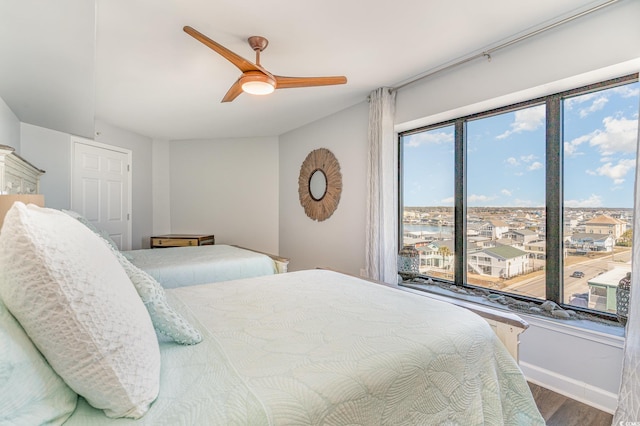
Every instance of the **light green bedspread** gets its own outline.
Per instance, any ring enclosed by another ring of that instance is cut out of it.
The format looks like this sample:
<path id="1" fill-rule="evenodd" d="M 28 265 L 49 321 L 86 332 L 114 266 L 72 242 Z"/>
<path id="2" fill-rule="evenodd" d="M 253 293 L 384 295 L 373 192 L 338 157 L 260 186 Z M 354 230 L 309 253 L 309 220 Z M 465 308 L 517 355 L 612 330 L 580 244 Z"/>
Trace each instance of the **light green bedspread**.
<path id="1" fill-rule="evenodd" d="M 329 271 L 311 270 L 168 290 L 173 304 L 201 329 L 205 341 L 191 348 L 162 343 L 162 372 L 160 396 L 146 415 L 134 424 L 201 425 L 465 425 L 544 425 L 525 380 L 515 362 L 484 320 L 469 311 L 438 301 Z M 69 423 L 82 425 L 116 423 L 129 424 L 127 420 L 111 421 L 82 401 Z"/>
<path id="2" fill-rule="evenodd" d="M 247 278 L 263 275 L 270 275 L 276 273 L 276 267 L 274 261 L 267 255 L 227 245 L 203 245 L 205 246 L 175 247 L 126 251 L 122 253 L 135 265 L 150 274 L 165 288 L 173 288 L 192 285 Z"/>

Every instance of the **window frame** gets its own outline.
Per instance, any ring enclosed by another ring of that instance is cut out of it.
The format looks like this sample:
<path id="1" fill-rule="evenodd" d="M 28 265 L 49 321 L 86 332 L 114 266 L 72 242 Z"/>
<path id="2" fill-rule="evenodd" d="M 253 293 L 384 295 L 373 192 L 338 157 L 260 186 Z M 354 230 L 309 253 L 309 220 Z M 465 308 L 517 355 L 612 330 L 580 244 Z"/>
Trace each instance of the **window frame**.
<path id="1" fill-rule="evenodd" d="M 545 105 L 546 122 L 545 145 L 545 205 L 546 213 L 545 230 L 546 252 L 545 281 L 545 299 L 564 307 L 612 320 L 618 320 L 615 314 L 563 303 L 564 285 L 563 237 L 564 221 L 563 166 L 564 162 L 563 115 L 562 102 L 566 98 L 612 88 L 639 81 L 639 72 L 622 76 L 504 106 L 483 111 L 400 132 L 397 136 L 398 156 L 398 246 L 403 248 L 403 223 L 402 218 L 404 210 L 403 189 L 403 137 L 449 126 L 454 126 L 454 253 L 455 257 L 453 281 L 430 277 L 435 281 L 444 281 L 463 288 L 482 288 L 467 283 L 467 203 L 466 180 L 467 158 L 467 121 L 493 116 L 539 105 Z M 516 299 L 540 303 L 541 299 L 515 293 L 483 288 L 484 290 L 508 296 Z"/>

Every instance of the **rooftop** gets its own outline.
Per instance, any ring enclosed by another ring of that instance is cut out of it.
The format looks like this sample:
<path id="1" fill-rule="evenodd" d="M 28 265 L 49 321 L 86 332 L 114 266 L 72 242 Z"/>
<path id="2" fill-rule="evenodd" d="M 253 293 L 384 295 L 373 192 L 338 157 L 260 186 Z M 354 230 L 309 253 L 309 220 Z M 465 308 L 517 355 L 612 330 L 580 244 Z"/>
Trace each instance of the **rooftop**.
<path id="1" fill-rule="evenodd" d="M 526 252 L 517 248 L 509 246 L 495 246 L 497 247 L 485 248 L 482 252 L 496 256 L 494 257 L 499 257 L 505 259 L 510 259 L 522 256 L 526 256 L 527 254 Z"/>

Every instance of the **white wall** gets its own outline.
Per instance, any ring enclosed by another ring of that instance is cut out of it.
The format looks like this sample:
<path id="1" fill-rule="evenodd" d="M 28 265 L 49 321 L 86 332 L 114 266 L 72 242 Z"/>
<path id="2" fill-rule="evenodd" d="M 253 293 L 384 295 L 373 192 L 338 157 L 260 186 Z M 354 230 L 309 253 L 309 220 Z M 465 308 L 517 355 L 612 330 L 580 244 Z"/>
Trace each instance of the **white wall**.
<path id="1" fill-rule="evenodd" d="M 414 128 L 449 118 L 445 112 L 463 107 L 470 113 L 486 106 L 476 104 L 536 87 L 546 87 L 548 94 L 556 91 L 555 82 L 616 64 L 640 58 L 640 27 L 637 23 L 637 18 L 640 14 L 640 1 L 621 1 L 613 5 L 505 49 L 492 54 L 491 61 L 479 59 L 405 87 L 398 92 L 396 118 L 399 129 Z M 513 102 L 527 98 L 530 94 L 523 92 L 520 97 L 512 97 L 502 102 Z M 588 80 L 575 81 L 583 85 L 593 82 Z"/>
<path id="2" fill-rule="evenodd" d="M 616 335 L 604 333 L 600 330 L 589 330 L 563 325 L 562 322 L 548 320 L 533 316 L 521 315 L 531 326 L 521 335 L 520 346 L 520 366 L 526 377 L 533 382 L 577 400 L 611 413 L 615 410 L 622 369 L 622 354 L 624 339 Z"/>
<path id="3" fill-rule="evenodd" d="M 70 209 L 71 200 L 70 196 L 71 186 L 70 178 L 71 174 L 71 142 L 69 134 L 21 122 L 21 155 L 35 166 L 45 171 L 40 180 L 40 191 L 45 197 L 45 206 L 58 209 Z"/>
<path id="4" fill-rule="evenodd" d="M 7 145 L 15 148 L 18 153 L 20 153 L 20 123 L 17 117 L 4 101 L 1 97 L 0 99 L 0 145 Z"/>
<path id="5" fill-rule="evenodd" d="M 153 235 L 161 235 L 171 233 L 170 198 L 170 144 L 168 140 L 164 140 L 154 139 L 152 143 L 152 188 L 153 210 Z"/>
<path id="6" fill-rule="evenodd" d="M 170 141 L 170 220 L 172 233 L 210 233 L 215 235 L 216 244 L 233 244 L 271 253 L 279 253 L 278 230 L 278 139 L 274 137 L 255 138 L 179 141 Z"/>
<path id="7" fill-rule="evenodd" d="M 368 126 L 368 104 L 364 101 L 355 106 L 280 136 L 280 254 L 290 258 L 289 270 L 298 270 L 319 267 L 326 267 L 357 275 L 364 266 L 366 202 L 367 138 Z M 343 189 L 338 207 L 331 217 L 319 223 L 307 217 L 299 201 L 298 192 L 298 178 L 301 166 L 309 152 L 319 148 L 327 148 L 336 156 L 341 168 Z"/>

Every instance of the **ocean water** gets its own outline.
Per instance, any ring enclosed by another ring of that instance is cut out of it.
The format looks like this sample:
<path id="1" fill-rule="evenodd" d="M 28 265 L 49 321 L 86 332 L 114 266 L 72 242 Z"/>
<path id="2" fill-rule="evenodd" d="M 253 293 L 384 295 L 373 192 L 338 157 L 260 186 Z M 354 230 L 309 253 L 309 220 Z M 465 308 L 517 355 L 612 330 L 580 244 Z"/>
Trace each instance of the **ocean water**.
<path id="1" fill-rule="evenodd" d="M 447 226 L 421 225 L 423 224 L 403 224 L 403 230 L 411 232 L 422 232 L 430 234 L 436 234 L 440 233 L 447 234 L 453 234 L 453 227 Z"/>

